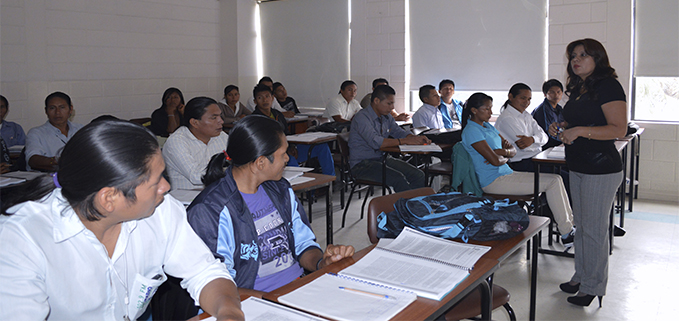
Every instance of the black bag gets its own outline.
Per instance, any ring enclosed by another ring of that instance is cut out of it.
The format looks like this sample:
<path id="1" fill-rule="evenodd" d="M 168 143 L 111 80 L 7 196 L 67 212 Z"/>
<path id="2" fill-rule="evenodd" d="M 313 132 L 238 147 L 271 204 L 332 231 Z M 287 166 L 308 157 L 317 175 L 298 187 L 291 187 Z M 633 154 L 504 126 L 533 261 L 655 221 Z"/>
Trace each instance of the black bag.
<path id="1" fill-rule="evenodd" d="M 478 197 L 471 194 L 462 194 L 458 192 L 450 192 L 417 197 L 408 200 L 400 199 L 394 204 L 395 210 L 391 212 L 378 214 L 377 234 L 378 238 L 395 238 L 402 230 L 405 225 L 422 232 L 448 239 L 461 239 L 465 242 L 472 240 L 482 241 L 507 239 L 519 234 L 529 226 L 529 219 L 525 210 L 515 202 L 510 204 L 508 200 L 496 201 L 488 197 Z"/>

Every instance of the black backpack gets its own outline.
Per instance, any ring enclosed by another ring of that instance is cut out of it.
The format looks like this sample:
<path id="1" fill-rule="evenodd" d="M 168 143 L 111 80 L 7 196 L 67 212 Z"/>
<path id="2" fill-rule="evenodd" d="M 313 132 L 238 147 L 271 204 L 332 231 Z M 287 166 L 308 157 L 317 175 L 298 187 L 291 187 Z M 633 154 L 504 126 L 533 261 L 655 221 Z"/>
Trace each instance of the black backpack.
<path id="1" fill-rule="evenodd" d="M 457 192 L 442 193 L 406 199 L 400 199 L 394 204 L 395 210 L 388 213 L 381 213 L 377 218 L 377 238 L 395 238 L 402 230 L 404 226 L 408 226 L 419 231 L 444 238 L 451 239 L 461 238 L 465 243 L 469 240 L 483 241 L 507 239 L 519 234 L 529 226 L 529 219 L 526 211 L 515 202 L 510 204 L 508 200 L 500 200 L 496 201 L 488 197 L 478 197 L 472 194 L 464 194 Z"/>

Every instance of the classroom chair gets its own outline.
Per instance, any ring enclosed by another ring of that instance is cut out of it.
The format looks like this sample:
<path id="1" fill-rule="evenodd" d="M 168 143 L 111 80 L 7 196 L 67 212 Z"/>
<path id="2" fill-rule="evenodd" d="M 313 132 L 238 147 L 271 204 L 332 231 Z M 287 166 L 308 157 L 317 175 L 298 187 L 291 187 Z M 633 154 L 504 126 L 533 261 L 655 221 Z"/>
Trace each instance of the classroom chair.
<path id="1" fill-rule="evenodd" d="M 368 209 L 368 218 L 367 231 L 370 241 L 374 244 L 378 242 L 377 233 L 377 217 L 380 213 L 394 210 L 394 205 L 397 200 L 401 198 L 409 199 L 410 198 L 434 194 L 436 192 L 430 187 L 416 189 L 373 198 L 369 204 Z M 481 314 L 481 290 L 478 288 L 466 296 L 459 302 L 445 313 L 445 320 L 457 320 L 473 318 Z M 515 321 L 516 317 L 513 309 L 509 303 L 510 295 L 506 289 L 493 283 L 492 288 L 492 296 L 493 310 L 501 306 L 505 308 L 511 320 Z"/>
<path id="2" fill-rule="evenodd" d="M 344 209 L 341 227 L 344 228 L 347 213 L 352 197 L 356 191 L 366 190 L 365 197 L 361 209 L 361 214 L 360 219 L 363 219 L 365 206 L 369 196 L 374 194 L 374 186 L 382 187 L 382 183 L 380 182 L 363 179 L 359 179 L 354 177 L 351 172 L 351 169 L 348 163 L 349 157 L 349 148 L 348 144 L 349 136 L 349 132 L 338 134 L 338 145 L 342 158 L 346 163 L 342 165 L 346 170 L 345 178 L 347 184 L 351 185 L 351 190 Z M 388 188 L 388 190 L 390 194 L 392 189 Z"/>

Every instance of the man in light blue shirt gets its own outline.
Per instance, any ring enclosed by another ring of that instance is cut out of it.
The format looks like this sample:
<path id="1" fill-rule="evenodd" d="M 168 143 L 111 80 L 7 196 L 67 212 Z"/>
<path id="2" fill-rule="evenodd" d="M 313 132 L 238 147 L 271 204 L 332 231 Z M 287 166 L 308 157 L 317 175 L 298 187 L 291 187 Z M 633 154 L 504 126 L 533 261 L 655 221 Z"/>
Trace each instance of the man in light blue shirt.
<path id="1" fill-rule="evenodd" d="M 353 117 L 351 127 L 349 142 L 350 156 L 349 160 L 352 172 L 355 177 L 378 182 L 382 182 L 382 165 L 381 158 L 383 153 L 380 148 L 402 145 L 419 145 L 432 142 L 426 137 L 409 134 L 397 125 L 390 112 L 393 110 L 395 90 L 387 85 L 380 85 L 374 89 L 371 98 L 371 106 L 360 111 Z M 386 165 L 386 184 L 397 192 L 424 187 L 424 173 L 420 170 L 406 162 L 387 156 Z"/>
<path id="2" fill-rule="evenodd" d="M 45 112 L 48 117 L 48 121 L 43 125 L 30 129 L 26 137 L 26 153 L 27 168 L 48 171 L 57 171 L 58 157 L 66 143 L 84 125 L 72 123 L 68 120 L 73 110 L 71 99 L 68 95 L 62 92 L 54 92 L 45 98 Z"/>
<path id="3" fill-rule="evenodd" d="M 427 127 L 433 129 L 449 128 L 444 123 L 442 112 L 439 108 L 440 101 L 440 97 L 435 87 L 431 85 L 425 85 L 419 88 L 419 97 L 424 104 L 416 111 L 412 118 L 414 128 L 423 127 Z"/>

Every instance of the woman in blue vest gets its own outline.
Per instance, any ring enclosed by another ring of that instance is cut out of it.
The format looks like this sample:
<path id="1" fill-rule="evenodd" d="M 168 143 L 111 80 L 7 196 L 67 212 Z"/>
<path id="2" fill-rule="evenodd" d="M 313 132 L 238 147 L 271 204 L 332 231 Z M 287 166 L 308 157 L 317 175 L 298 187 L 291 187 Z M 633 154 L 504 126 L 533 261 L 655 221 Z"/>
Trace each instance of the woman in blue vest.
<path id="1" fill-rule="evenodd" d="M 288 181 L 281 178 L 288 159 L 286 152 L 288 145 L 283 129 L 278 122 L 267 117 L 254 115 L 240 120 L 230 133 L 227 151 L 214 155 L 202 180 L 206 187 L 188 208 L 188 219 L 190 224 L 212 251 L 214 255 L 225 263 L 238 286 L 241 294 L 247 293 L 261 297 L 262 292 L 253 292 L 248 289 L 267 292 L 286 284 L 301 276 L 305 270 L 313 271 L 354 254 L 353 246 L 328 245 L 324 253 L 316 242 L 307 217 Z"/>

